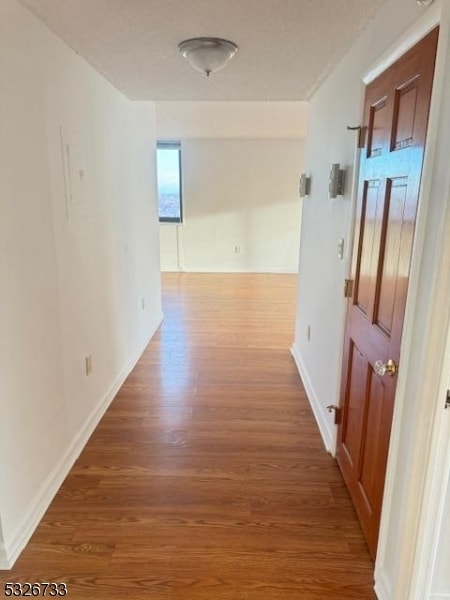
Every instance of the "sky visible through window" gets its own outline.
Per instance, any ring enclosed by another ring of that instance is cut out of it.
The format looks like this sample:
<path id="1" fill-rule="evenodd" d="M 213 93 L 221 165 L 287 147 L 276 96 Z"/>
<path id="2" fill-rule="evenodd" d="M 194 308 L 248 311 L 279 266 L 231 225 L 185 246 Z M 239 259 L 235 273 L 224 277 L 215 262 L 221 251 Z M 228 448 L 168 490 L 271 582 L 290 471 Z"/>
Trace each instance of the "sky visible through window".
<path id="1" fill-rule="evenodd" d="M 180 157 L 180 150 L 176 147 L 157 147 L 157 171 L 158 189 L 159 215 L 160 219 L 181 220 L 180 183 L 180 167 L 179 163 Z"/>

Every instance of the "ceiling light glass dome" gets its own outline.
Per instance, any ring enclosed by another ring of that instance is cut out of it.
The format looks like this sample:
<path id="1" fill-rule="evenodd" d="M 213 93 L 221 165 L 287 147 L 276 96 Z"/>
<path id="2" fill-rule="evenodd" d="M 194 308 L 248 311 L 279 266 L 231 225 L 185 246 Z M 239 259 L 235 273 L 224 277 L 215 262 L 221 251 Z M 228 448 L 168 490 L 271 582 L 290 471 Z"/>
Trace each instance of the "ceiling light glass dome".
<path id="1" fill-rule="evenodd" d="M 177 46 L 183 57 L 185 57 L 194 69 L 204 73 L 208 76 L 212 73 L 222 69 L 226 64 L 236 54 L 238 47 L 235 43 L 225 39 L 209 37 L 202 37 L 198 38 L 194 38 L 183 41 Z"/>

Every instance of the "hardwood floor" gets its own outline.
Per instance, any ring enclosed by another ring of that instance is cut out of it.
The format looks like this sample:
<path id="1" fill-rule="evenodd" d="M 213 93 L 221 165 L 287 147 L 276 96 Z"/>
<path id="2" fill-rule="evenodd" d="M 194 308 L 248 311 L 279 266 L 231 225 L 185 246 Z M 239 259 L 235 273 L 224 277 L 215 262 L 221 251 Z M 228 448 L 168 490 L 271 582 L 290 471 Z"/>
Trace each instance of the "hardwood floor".
<path id="1" fill-rule="evenodd" d="M 278 600 L 373 599 L 373 567 L 353 508 L 336 463 L 325 451 L 288 347 L 292 344 L 296 277 L 288 275 L 237 275 L 167 274 L 163 276 L 166 319 L 98 427 L 13 570 L 1 573 L 1 580 L 17 582 L 66 581 L 70 599 L 193 600 Z"/>

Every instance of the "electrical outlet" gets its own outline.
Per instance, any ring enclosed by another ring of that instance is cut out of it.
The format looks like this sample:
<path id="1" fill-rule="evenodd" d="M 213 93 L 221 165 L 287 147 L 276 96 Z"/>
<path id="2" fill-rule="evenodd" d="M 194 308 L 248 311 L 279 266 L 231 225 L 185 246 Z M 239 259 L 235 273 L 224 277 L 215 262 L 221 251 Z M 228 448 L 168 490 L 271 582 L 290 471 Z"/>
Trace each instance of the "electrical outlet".
<path id="1" fill-rule="evenodd" d="M 311 338 L 311 326 L 309 325 L 308 324 L 306 333 L 307 341 L 309 342 Z"/>
<path id="2" fill-rule="evenodd" d="M 241 250 L 240 246 L 235 246 L 235 252 L 236 254 L 240 254 Z"/>
<path id="3" fill-rule="evenodd" d="M 91 373 L 93 368 L 92 361 L 92 355 L 90 355 L 85 357 L 85 370 L 86 376 L 89 376 Z"/>
<path id="4" fill-rule="evenodd" d="M 141 306 L 142 310 L 145 310 L 145 297 L 142 297 L 141 300 Z"/>

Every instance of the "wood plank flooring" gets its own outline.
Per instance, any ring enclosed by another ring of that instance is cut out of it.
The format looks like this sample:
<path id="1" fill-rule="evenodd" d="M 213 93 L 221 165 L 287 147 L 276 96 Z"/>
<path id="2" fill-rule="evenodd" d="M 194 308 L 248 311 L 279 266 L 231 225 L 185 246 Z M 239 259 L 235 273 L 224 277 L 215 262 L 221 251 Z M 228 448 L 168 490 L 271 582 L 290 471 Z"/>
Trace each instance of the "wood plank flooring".
<path id="1" fill-rule="evenodd" d="M 82 600 L 286 600 L 373 599 L 373 567 L 351 502 L 335 462 L 325 451 L 289 350 L 293 337 L 296 277 L 288 275 L 245 275 L 167 274 L 163 276 L 165 321 L 93 435 L 13 571 L 0 573 L 1 591 L 5 582 L 66 581 L 71 599 Z"/>

